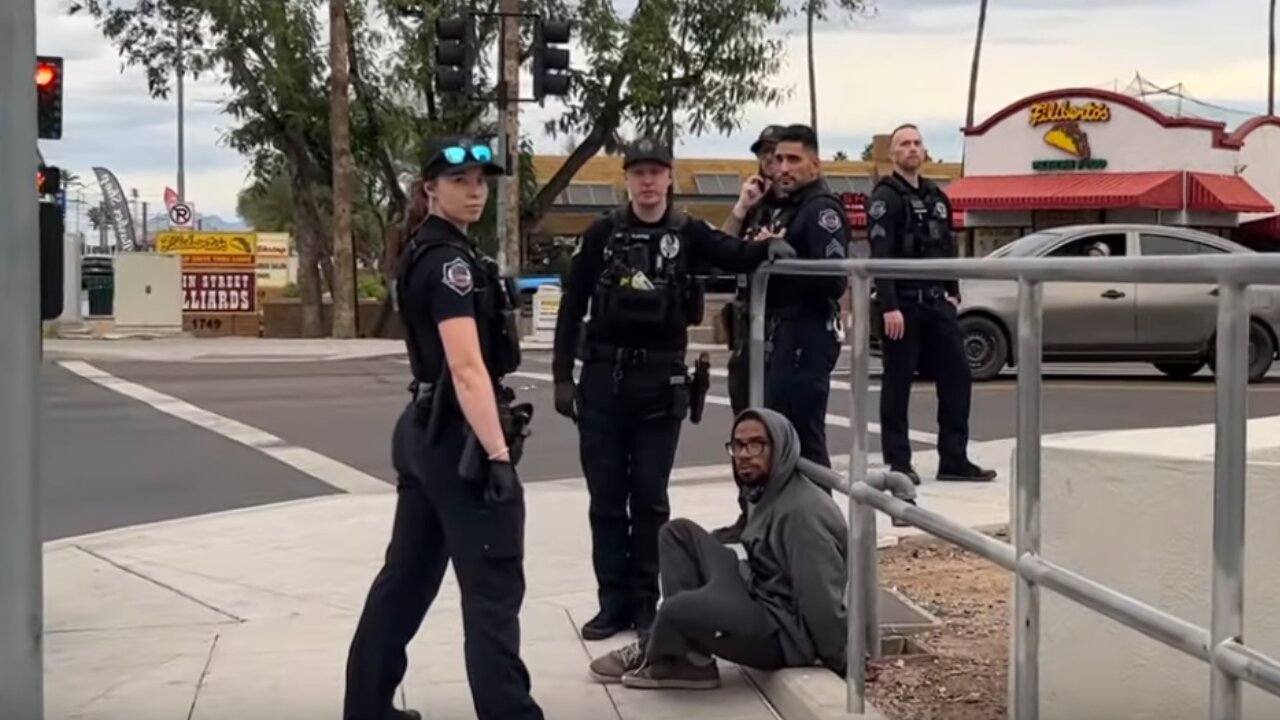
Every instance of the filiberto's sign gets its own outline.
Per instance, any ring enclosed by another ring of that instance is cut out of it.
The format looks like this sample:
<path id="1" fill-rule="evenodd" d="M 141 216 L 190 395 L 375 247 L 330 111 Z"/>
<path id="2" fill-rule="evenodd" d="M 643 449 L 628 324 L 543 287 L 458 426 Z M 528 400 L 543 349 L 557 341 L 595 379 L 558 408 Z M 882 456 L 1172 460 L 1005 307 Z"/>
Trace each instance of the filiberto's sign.
<path id="1" fill-rule="evenodd" d="M 1093 157 L 1088 134 L 1081 126 L 1082 123 L 1104 123 L 1109 121 L 1112 115 L 1110 107 L 1106 103 L 1092 102 L 1082 105 L 1072 105 L 1069 100 L 1036 103 L 1029 110 L 1029 124 L 1033 127 L 1053 123 L 1043 137 L 1044 143 L 1069 155 L 1074 159 L 1049 159 L 1033 161 L 1031 169 L 1041 171 L 1101 170 L 1107 168 L 1107 160 Z"/>

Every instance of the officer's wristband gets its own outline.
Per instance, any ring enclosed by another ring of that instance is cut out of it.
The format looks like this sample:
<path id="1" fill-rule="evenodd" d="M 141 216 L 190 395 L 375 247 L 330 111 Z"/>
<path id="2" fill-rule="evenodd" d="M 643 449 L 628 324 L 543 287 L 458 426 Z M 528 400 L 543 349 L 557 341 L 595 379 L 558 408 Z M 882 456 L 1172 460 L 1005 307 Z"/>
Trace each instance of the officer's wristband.
<path id="1" fill-rule="evenodd" d="M 509 454 L 509 447 L 504 446 L 501 450 L 489 455 L 488 458 L 491 461 L 495 461 L 499 457 L 505 454 Z"/>

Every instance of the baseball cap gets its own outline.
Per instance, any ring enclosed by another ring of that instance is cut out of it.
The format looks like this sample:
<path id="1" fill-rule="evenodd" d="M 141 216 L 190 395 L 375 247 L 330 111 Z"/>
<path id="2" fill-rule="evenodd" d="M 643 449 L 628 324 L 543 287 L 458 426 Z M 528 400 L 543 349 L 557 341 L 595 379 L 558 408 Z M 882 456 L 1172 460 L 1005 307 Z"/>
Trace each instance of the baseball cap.
<path id="1" fill-rule="evenodd" d="M 779 137 L 786 128 L 779 125 L 768 125 L 761 133 L 756 141 L 751 145 L 750 150 L 753 154 L 758 154 L 765 145 L 776 145 Z"/>
<path id="2" fill-rule="evenodd" d="M 673 166 L 673 160 L 665 145 L 651 138 L 645 138 L 639 139 L 626 148 L 624 156 L 624 170 L 635 164 L 643 162 L 653 162 L 669 168 Z"/>
<path id="3" fill-rule="evenodd" d="M 428 181 L 447 174 L 452 174 L 476 167 L 482 168 L 485 175 L 502 175 L 503 167 L 494 161 L 494 153 L 487 144 L 463 138 L 450 138 L 438 141 L 423 167 L 423 177 Z"/>

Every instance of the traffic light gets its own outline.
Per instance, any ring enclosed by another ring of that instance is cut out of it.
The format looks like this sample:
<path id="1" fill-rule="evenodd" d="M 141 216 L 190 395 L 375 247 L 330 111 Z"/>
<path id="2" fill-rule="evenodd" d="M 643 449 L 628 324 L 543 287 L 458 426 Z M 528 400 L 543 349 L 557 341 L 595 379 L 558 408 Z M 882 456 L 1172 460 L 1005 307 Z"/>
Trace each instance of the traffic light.
<path id="1" fill-rule="evenodd" d="M 34 76 L 37 92 L 37 104 L 38 138 L 43 139 L 62 139 L 62 123 L 63 61 L 62 57 L 38 56 Z"/>
<path id="2" fill-rule="evenodd" d="M 570 51 L 566 48 L 552 46 L 568 44 L 570 37 L 570 22 L 561 20 L 548 20 L 538 17 L 535 24 L 532 57 L 533 90 L 535 99 L 540 102 L 548 95 L 565 96 L 569 93 L 570 78 L 568 74 L 570 63 Z"/>
<path id="3" fill-rule="evenodd" d="M 441 92 L 465 93 L 471 84 L 475 52 L 475 26 L 474 17 L 470 14 L 463 16 L 457 16 L 438 19 L 436 25 L 436 85 Z"/>
<path id="4" fill-rule="evenodd" d="M 40 166 L 37 171 L 37 195 L 56 195 L 61 192 L 62 182 L 62 176 L 60 168 L 48 166 Z"/>

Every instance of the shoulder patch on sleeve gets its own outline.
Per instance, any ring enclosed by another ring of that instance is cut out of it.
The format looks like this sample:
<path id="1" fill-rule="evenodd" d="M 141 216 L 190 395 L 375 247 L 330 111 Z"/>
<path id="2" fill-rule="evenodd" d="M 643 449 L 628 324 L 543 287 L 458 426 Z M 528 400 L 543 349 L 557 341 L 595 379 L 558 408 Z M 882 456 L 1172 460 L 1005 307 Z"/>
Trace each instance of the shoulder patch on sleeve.
<path id="1" fill-rule="evenodd" d="M 878 219 L 884 216 L 887 210 L 885 202 L 882 200 L 874 200 L 871 204 L 868 210 L 868 215 L 873 219 Z"/>
<path id="2" fill-rule="evenodd" d="M 833 233 L 839 230 L 842 226 L 842 221 L 838 211 L 829 208 L 821 211 L 818 220 L 819 225 L 826 230 Z"/>
<path id="3" fill-rule="evenodd" d="M 474 288 L 474 280 L 470 266 L 462 257 L 456 257 L 442 264 L 442 280 L 445 285 L 461 296 L 467 296 Z"/>

